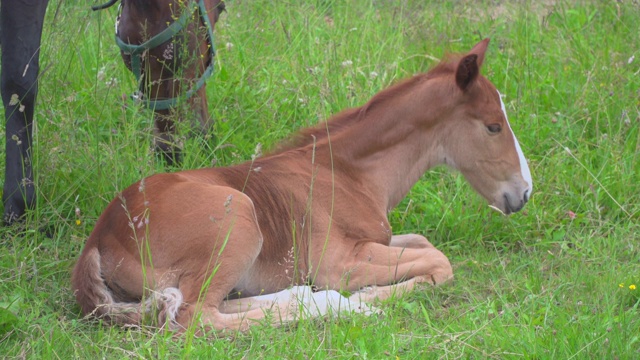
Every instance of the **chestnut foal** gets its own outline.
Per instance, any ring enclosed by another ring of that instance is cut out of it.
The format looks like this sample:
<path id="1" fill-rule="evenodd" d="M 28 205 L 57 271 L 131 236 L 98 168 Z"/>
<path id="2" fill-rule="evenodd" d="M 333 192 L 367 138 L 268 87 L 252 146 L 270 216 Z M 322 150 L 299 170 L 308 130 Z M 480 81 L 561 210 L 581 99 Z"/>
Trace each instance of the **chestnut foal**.
<path id="1" fill-rule="evenodd" d="M 427 73 L 418 75 L 377 94 L 362 107 L 344 111 L 327 122 L 302 132 L 294 141 L 270 155 L 240 165 L 152 175 L 132 185 L 110 203 L 98 221 L 73 272 L 73 290 L 82 312 L 121 325 L 140 325 L 143 318 L 151 317 L 173 329 L 182 329 L 196 323 L 208 329 L 245 329 L 252 323 L 267 321 L 274 325 L 342 310 L 372 312 L 369 302 L 411 289 L 417 283 L 440 284 L 454 277 L 448 258 L 420 235 L 392 235 L 387 216 L 425 171 L 442 163 L 460 171 L 474 188 L 494 207 L 507 214 L 521 210 L 533 191 L 529 168 L 507 120 L 498 90 L 479 72 L 489 40 L 485 39 L 463 56 L 443 62 Z M 338 291 L 350 291 L 350 297 L 343 297 Z"/>

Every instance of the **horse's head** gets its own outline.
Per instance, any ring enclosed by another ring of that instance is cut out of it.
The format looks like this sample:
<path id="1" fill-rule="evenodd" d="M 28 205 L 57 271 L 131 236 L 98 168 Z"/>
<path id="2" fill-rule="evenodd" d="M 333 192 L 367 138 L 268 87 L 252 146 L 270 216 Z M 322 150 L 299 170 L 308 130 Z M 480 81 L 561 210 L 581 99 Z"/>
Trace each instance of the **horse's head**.
<path id="1" fill-rule="evenodd" d="M 455 88 L 448 100 L 452 105 L 450 115 L 442 123 L 445 127 L 446 140 L 441 143 L 445 163 L 459 170 L 476 190 L 489 201 L 490 205 L 506 214 L 519 211 L 530 198 L 533 186 L 529 168 L 520 146 L 509 124 L 504 104 L 496 87 L 479 73 L 479 69 L 482 64 L 489 40 L 488 38 L 479 43 L 467 54 L 451 65 L 454 75 L 444 77 L 443 81 L 455 81 L 455 85 L 448 85 L 448 89 Z"/>
<path id="2" fill-rule="evenodd" d="M 188 1 L 168 0 L 149 1 L 145 0 L 131 0 L 122 2 L 121 14 L 116 24 L 116 34 L 124 61 L 138 78 L 143 99 L 147 106 L 156 111 L 155 126 L 157 145 L 171 162 L 173 155 L 173 147 L 174 115 L 171 110 L 175 109 L 178 99 L 186 100 L 199 122 L 195 130 L 208 131 L 211 125 L 208 112 L 204 82 L 213 70 L 213 35 L 212 30 L 225 8 L 223 0 L 192 0 Z M 178 121 L 183 116 L 178 114 Z"/>

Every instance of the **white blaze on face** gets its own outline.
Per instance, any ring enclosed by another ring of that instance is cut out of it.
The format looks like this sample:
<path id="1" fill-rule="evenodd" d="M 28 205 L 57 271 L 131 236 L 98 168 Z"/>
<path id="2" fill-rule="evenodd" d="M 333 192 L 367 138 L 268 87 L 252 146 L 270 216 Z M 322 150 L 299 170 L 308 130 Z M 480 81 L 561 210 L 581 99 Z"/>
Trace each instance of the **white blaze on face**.
<path id="1" fill-rule="evenodd" d="M 514 133 L 509 124 L 508 118 L 506 112 L 505 106 L 502 100 L 502 95 L 498 92 L 500 100 L 501 108 L 504 114 L 507 125 L 512 134 L 518 156 L 519 158 L 521 174 L 523 178 L 528 184 L 528 189 L 527 196 L 530 197 L 533 189 L 533 185 L 530 171 L 526 160 L 524 156 L 518 141 Z"/>

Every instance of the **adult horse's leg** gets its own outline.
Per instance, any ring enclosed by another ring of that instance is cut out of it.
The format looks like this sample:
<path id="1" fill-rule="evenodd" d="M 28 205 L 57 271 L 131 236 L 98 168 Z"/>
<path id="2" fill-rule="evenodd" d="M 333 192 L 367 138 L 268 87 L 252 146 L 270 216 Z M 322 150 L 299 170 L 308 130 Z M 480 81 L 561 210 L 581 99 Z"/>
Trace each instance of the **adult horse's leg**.
<path id="1" fill-rule="evenodd" d="M 213 120 L 208 111 L 208 104 L 206 92 L 206 84 L 201 88 L 199 89 L 191 99 L 189 99 L 190 103 L 190 108 L 193 109 L 193 115 L 196 119 L 192 123 L 193 131 L 199 136 L 203 136 L 213 132 Z"/>
<path id="2" fill-rule="evenodd" d="M 37 88 L 37 80 L 39 69 L 39 52 L 43 22 L 48 0 L 1 0 L 0 8 L 2 29 L 1 39 L 2 53 L 1 63 L 2 67 L 0 83 L 6 121 L 5 131 L 6 137 L 6 151 L 5 180 L 3 193 L 4 213 L 4 220 L 8 225 L 20 218 L 27 208 L 31 207 L 35 197 L 31 159 L 32 127 Z"/>
<path id="3" fill-rule="evenodd" d="M 186 107 L 179 106 L 170 110 L 157 110 L 154 114 L 154 141 L 155 147 L 164 158 L 169 165 L 180 164 L 182 159 L 182 150 L 183 146 L 178 135 L 177 126 L 181 123 L 186 124 L 190 134 L 202 137 L 212 133 L 213 129 L 213 122 L 208 111 L 208 104 L 206 94 L 206 83 L 186 101 Z M 167 80 L 157 81 L 151 87 L 149 93 L 155 96 L 170 98 L 180 96 L 181 91 L 186 91 L 194 85 L 187 82 L 186 86 L 177 86 L 172 77 Z M 178 77 L 197 79 L 207 66 L 207 59 L 203 58 L 206 53 L 201 52 L 195 54 L 194 58 L 197 63 L 193 63 L 185 69 L 183 74 Z M 151 62 L 151 73 L 153 74 L 155 68 L 161 68 L 161 64 Z M 155 73 L 163 73 L 159 69 Z M 199 67 L 200 73 L 196 72 Z M 201 41 L 206 45 L 206 41 Z"/>
<path id="4" fill-rule="evenodd" d="M 180 164 L 182 159 L 182 149 L 184 145 L 178 136 L 176 126 L 181 122 L 186 122 L 191 134 L 198 136 L 205 136 L 212 133 L 213 123 L 208 112 L 205 86 L 203 86 L 192 98 L 188 100 L 188 109 L 181 109 L 177 111 L 183 111 L 177 115 L 172 110 L 163 110 L 155 111 L 154 116 L 154 143 L 156 150 L 160 153 L 170 166 Z M 180 119 L 192 119 L 195 121 L 186 121 Z"/>
<path id="5" fill-rule="evenodd" d="M 175 135 L 176 133 L 174 117 L 169 110 L 162 110 L 154 112 L 154 145 L 155 147 L 167 162 L 170 166 L 181 163 L 181 152 L 182 146 L 178 144 L 178 140 Z"/>

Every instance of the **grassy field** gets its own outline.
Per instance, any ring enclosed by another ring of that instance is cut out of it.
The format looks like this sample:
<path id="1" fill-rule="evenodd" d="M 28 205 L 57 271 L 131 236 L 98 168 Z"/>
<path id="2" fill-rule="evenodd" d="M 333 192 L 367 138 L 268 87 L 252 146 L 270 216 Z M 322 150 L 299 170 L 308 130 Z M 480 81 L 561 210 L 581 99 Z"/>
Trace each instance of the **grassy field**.
<path id="1" fill-rule="evenodd" d="M 640 357 L 640 248 L 640 38 L 638 1 L 335 1 L 329 0 L 299 1 L 230 0 L 215 33 L 218 52 L 216 74 L 208 83 L 209 108 L 216 120 L 216 139 L 186 138 L 184 168 L 229 165 L 250 159 L 258 142 L 269 149 L 299 128 L 315 124 L 344 108 L 362 105 L 375 93 L 398 80 L 429 69 L 447 52 L 465 51 L 485 36 L 492 39 L 483 72 L 504 94 L 512 126 L 528 158 L 534 181 L 534 195 L 523 212 L 505 218 L 491 211 L 459 175 L 442 168 L 425 175 L 391 216 L 395 233 L 423 233 L 452 260 L 456 279 L 441 288 L 422 287 L 402 298 L 380 304 L 385 314 L 372 317 L 358 315 L 302 322 L 276 329 L 260 325 L 243 334 L 212 334 L 205 338 L 172 338 L 170 334 L 112 328 L 82 319 L 70 289 L 70 272 L 98 216 L 117 192 L 142 177 L 168 169 L 151 150 L 151 114 L 121 99 L 136 88 L 133 76 L 124 68 L 113 39 L 114 9 L 93 14 L 86 2 L 51 0 L 42 45 L 42 71 L 34 149 L 38 202 L 23 227 L 0 228 L 0 355 L 9 358 L 275 358 L 308 359 L 338 358 L 401 359 L 434 358 L 632 359 Z M 51 238 L 39 231 L 49 227 Z"/>

